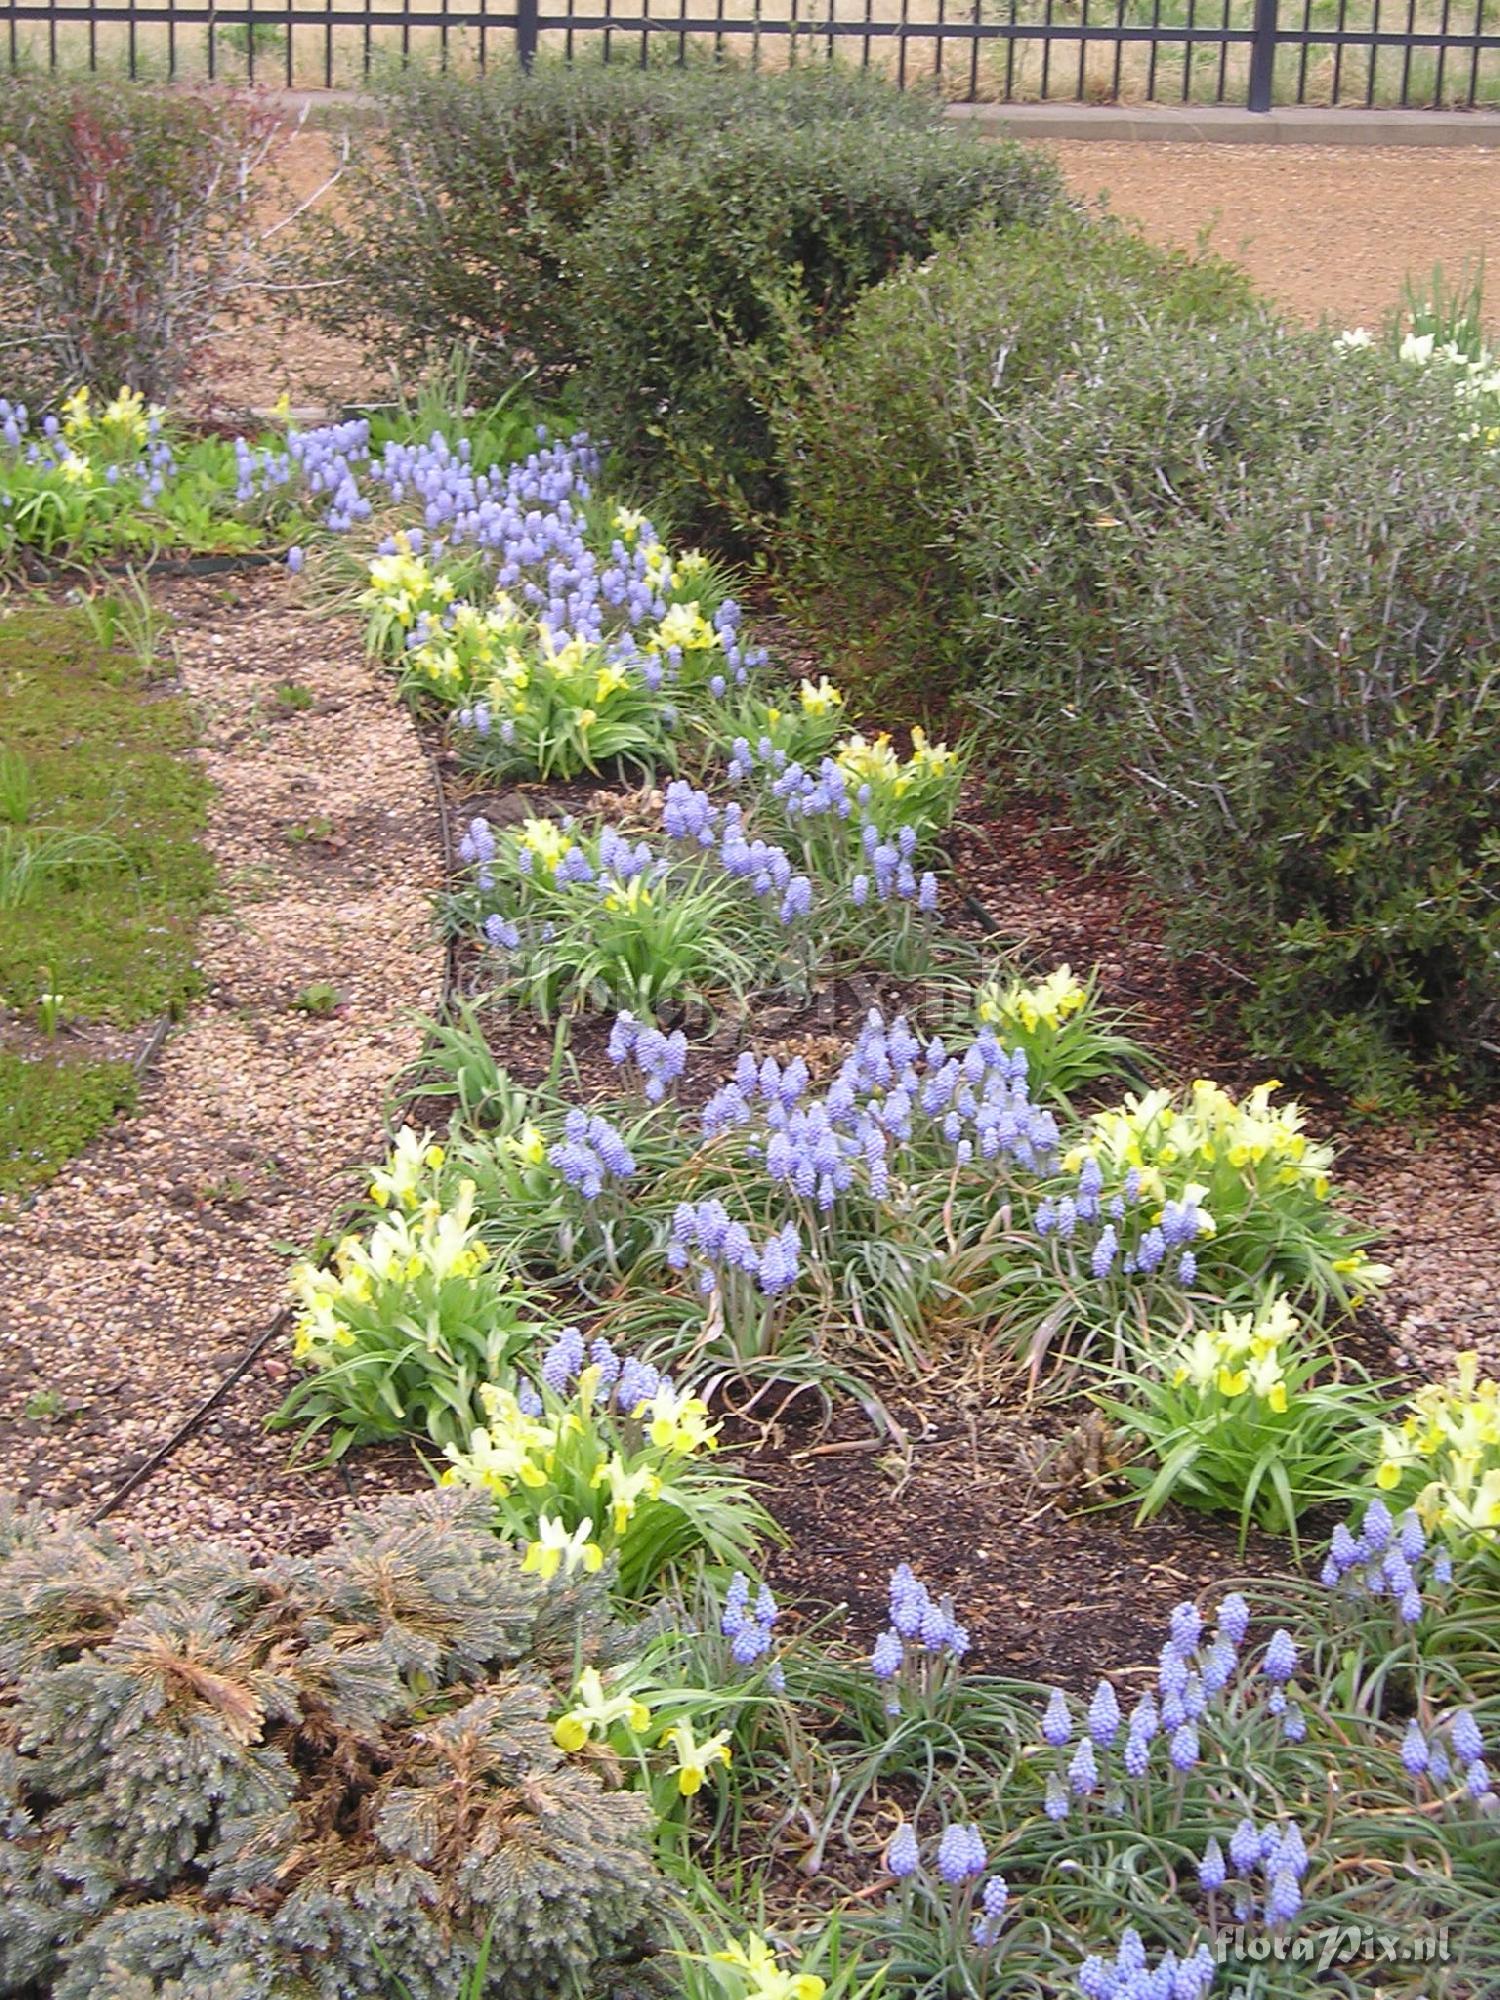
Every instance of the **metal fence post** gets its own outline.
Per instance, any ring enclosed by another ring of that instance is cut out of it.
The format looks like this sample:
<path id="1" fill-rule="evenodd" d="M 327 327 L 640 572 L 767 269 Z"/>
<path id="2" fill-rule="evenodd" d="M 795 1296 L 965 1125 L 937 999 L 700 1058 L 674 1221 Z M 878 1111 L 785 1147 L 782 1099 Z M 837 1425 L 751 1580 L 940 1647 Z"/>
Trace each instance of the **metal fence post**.
<path id="1" fill-rule="evenodd" d="M 1272 108 L 1278 20 L 1278 0 L 1254 0 L 1247 109 L 1256 113 L 1268 113 Z"/>
<path id="2" fill-rule="evenodd" d="M 529 71 L 533 64 L 538 45 L 539 33 L 538 24 L 539 0 L 516 0 L 516 46 L 518 59 L 523 70 Z"/>

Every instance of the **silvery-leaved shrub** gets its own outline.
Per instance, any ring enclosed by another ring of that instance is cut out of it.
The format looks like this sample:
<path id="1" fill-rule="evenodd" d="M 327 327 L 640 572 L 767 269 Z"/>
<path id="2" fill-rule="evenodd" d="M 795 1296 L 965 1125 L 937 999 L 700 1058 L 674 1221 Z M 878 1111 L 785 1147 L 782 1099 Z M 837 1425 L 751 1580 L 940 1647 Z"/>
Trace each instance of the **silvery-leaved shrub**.
<path id="1" fill-rule="evenodd" d="M 1122 331 L 1038 393 L 984 418 L 962 536 L 971 596 L 965 686 L 995 728 L 1005 775 L 1059 794 L 1094 854 L 1120 854 L 1168 906 L 1179 946 L 1217 952 L 1244 973 L 1242 1016 L 1264 1056 L 1322 1067 L 1366 1109 L 1400 1104 L 1414 1077 L 1494 1076 L 1500 1044 L 1500 588 L 1500 455 L 1472 436 L 1448 386 L 1375 351 L 1341 352 L 1328 338 L 1249 321 L 1214 332 Z"/>
<path id="2" fill-rule="evenodd" d="M 493 1534 L 483 1498 L 454 1491 L 386 1501 L 357 1519 L 321 1554 L 256 1565 L 224 1545 L 162 1547 L 12 1513 L 0 1528 L 0 1994 L 78 2000 L 176 1994 L 230 2000 L 452 2000 L 490 1939 L 485 1993 L 609 1996 L 649 1943 L 659 1887 L 649 1857 L 649 1815 L 638 1798 L 611 1790 L 556 1749 L 547 1718 L 556 1698 L 541 1661 L 570 1681 L 578 1652 L 599 1646 L 597 1598 L 566 1584 L 543 1588 Z"/>
<path id="3" fill-rule="evenodd" d="M 1251 310 L 1251 292 L 1241 274 L 1219 258 L 1160 250 L 1116 222 L 1058 207 L 1039 221 L 1003 227 L 989 214 L 864 294 L 832 341 L 798 340 L 752 383 L 769 413 L 785 505 L 775 530 L 783 583 L 815 629 L 839 636 L 839 672 L 863 706 L 893 705 L 899 714 L 938 710 L 968 662 L 964 615 L 969 589 L 954 544 L 972 473 L 975 427 L 990 407 L 1013 405 L 1075 367 L 1081 351 L 1129 326 L 1218 326 Z"/>

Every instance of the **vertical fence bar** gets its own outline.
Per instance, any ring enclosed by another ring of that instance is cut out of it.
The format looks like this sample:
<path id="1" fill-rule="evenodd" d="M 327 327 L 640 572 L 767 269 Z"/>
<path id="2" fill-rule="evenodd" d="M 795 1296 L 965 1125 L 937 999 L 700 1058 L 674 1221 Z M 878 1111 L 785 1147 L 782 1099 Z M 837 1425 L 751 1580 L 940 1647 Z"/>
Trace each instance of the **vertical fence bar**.
<path id="1" fill-rule="evenodd" d="M 1365 98 L 1366 108 L 1374 106 L 1379 47 L 1377 38 L 1380 30 L 1380 10 L 1381 0 L 1373 0 Z"/>
<path id="2" fill-rule="evenodd" d="M 538 41 L 538 0 L 516 0 L 515 30 L 517 59 L 523 71 L 530 71 L 534 64 Z"/>
<path id="3" fill-rule="evenodd" d="M 1477 38 L 1470 54 L 1469 77 L 1467 96 L 1467 107 L 1473 109 L 1477 101 L 1477 91 L 1480 54 Z M 1475 27 L 1476 39 L 1484 30 L 1485 0 L 1476 0 Z"/>
<path id="4" fill-rule="evenodd" d="M 1050 80 L 1052 48 L 1053 0 L 1044 0 L 1041 81 L 1040 95 L 1043 102 L 1050 98 Z"/>
<path id="5" fill-rule="evenodd" d="M 1011 31 L 1006 38 L 1006 51 L 1004 97 L 1008 103 L 1013 97 L 1014 73 L 1017 43 L 1016 31 L 1018 14 L 1018 0 L 1009 0 L 1009 27 Z"/>
<path id="6" fill-rule="evenodd" d="M 1185 104 L 1190 100 L 1192 84 L 1192 69 L 1196 48 L 1194 33 L 1196 25 L 1196 0 L 1188 0 L 1186 27 L 1186 37 L 1183 44 L 1183 61 L 1180 100 Z"/>
<path id="7" fill-rule="evenodd" d="M 868 71 L 871 59 L 872 38 L 869 29 L 873 21 L 873 0 L 864 0 L 864 23 L 866 31 L 862 37 L 861 69 Z"/>
<path id="8" fill-rule="evenodd" d="M 1335 45 L 1334 65 L 1331 92 L 1331 103 L 1338 107 L 1342 98 L 1342 81 L 1345 45 L 1341 39 Z M 1346 31 L 1348 0 L 1338 0 L 1337 30 L 1341 38 Z"/>
<path id="9" fill-rule="evenodd" d="M 1219 47 L 1217 70 L 1217 102 L 1224 102 L 1227 96 L 1230 44 L 1227 38 L 1233 19 L 1232 10 L 1235 0 L 1223 0 L 1220 26 L 1223 34 Z"/>
<path id="10" fill-rule="evenodd" d="M 900 0 L 898 24 L 898 86 L 904 88 L 906 83 L 907 44 L 907 32 L 909 20 L 909 0 Z M 792 0 L 794 13 L 796 0 Z"/>
<path id="11" fill-rule="evenodd" d="M 324 39 L 324 57 L 323 61 L 324 87 L 330 90 L 333 86 L 334 64 L 333 0 L 325 0 Z M 483 62 L 483 29 L 481 29 L 481 66 Z"/>
<path id="12" fill-rule="evenodd" d="M 1444 79 L 1448 49 L 1447 38 L 1450 31 L 1451 0 L 1443 0 L 1439 32 L 1443 39 L 1439 44 L 1436 57 L 1436 67 L 1433 96 L 1434 107 L 1442 107 Z"/>
<path id="13" fill-rule="evenodd" d="M 1152 13 L 1151 26 L 1153 31 L 1149 45 L 1147 69 L 1147 88 L 1146 93 L 1148 101 L 1155 101 L 1158 61 L 1160 47 L 1159 34 L 1161 23 L 1161 0 L 1152 0 Z"/>
<path id="14" fill-rule="evenodd" d="M 970 37 L 968 74 L 967 101 L 971 103 L 977 102 L 980 38 L 977 32 Z M 973 0 L 973 14 L 972 25 L 976 30 L 982 25 L 982 0 Z"/>
<path id="15" fill-rule="evenodd" d="M 1089 0 L 1081 0 L 1080 29 L 1078 52 L 1076 95 L 1079 101 L 1084 101 L 1086 93 L 1085 89 L 1088 40 L 1088 8 Z"/>
<path id="16" fill-rule="evenodd" d="M 1311 25 L 1311 10 L 1312 0 L 1303 0 L 1302 21 L 1303 39 L 1300 47 L 1298 69 L 1297 101 L 1299 105 L 1306 103 L 1306 86 L 1311 44 L 1308 38 Z"/>
<path id="17" fill-rule="evenodd" d="M 1413 47 L 1409 38 L 1402 54 L 1401 75 L 1400 104 L 1403 109 L 1409 105 Z M 1415 0 L 1408 0 L 1407 23 L 1406 31 L 1408 38 L 1416 32 L 1416 23 Z"/>
<path id="18" fill-rule="evenodd" d="M 937 0 L 934 60 L 934 76 L 940 80 L 943 71 L 944 53 L 944 30 L 946 22 L 946 0 Z"/>
<path id="19" fill-rule="evenodd" d="M 1117 37 L 1114 51 L 1111 92 L 1113 101 L 1119 102 L 1121 94 L 1124 39 Z M 1123 28 L 1125 21 L 1125 0 L 1116 0 L 1116 10 L 1115 25 L 1117 30 Z"/>
<path id="20" fill-rule="evenodd" d="M 1247 107 L 1252 112 L 1267 113 L 1271 110 L 1274 81 L 1277 27 L 1277 0 L 1254 0 L 1254 7 Z"/>
<path id="21" fill-rule="evenodd" d="M 254 16 L 254 0 L 246 0 L 248 19 L 243 25 L 245 36 L 247 83 L 253 88 L 255 81 L 256 27 Z M 136 0 L 131 0 L 132 9 Z"/>

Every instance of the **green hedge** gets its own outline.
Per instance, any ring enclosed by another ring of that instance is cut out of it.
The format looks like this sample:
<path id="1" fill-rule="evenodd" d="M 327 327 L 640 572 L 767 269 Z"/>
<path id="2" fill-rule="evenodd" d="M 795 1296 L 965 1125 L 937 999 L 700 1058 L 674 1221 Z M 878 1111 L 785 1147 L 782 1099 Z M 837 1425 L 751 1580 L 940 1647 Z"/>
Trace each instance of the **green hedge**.
<path id="1" fill-rule="evenodd" d="M 1215 326 L 1249 313 L 1253 302 L 1244 278 L 1220 260 L 1160 252 L 1121 227 L 1061 209 L 1043 222 L 1006 230 L 985 219 L 924 263 L 902 271 L 858 301 L 841 336 L 819 352 L 804 342 L 769 393 L 787 506 L 776 532 L 785 586 L 808 624 L 838 635 L 866 700 L 892 701 L 905 713 L 939 706 L 966 669 L 969 595 L 956 544 L 970 489 L 976 438 L 993 408 L 1016 406 L 1125 330 L 1161 324 Z"/>
<path id="2" fill-rule="evenodd" d="M 930 129 L 941 117 L 933 101 L 886 88 L 839 65 L 766 79 L 726 64 L 652 65 L 542 62 L 528 75 L 506 66 L 480 76 L 413 71 L 388 77 L 379 88 L 381 118 L 354 134 L 355 152 L 336 203 L 317 213 L 309 227 L 311 271 L 327 289 L 308 295 L 314 315 L 330 329 L 360 337 L 371 355 L 406 372 L 461 342 L 474 344 L 474 384 L 483 393 L 498 393 L 523 369 L 534 365 L 544 385 L 564 378 L 589 351 L 572 267 L 575 239 L 609 195 L 629 187 L 653 148 L 748 122 L 797 126 L 868 122 L 896 132 Z"/>
<path id="3" fill-rule="evenodd" d="M 1222 952 L 1254 978 L 1244 1020 L 1267 1056 L 1319 1066 L 1372 1108 L 1403 1104 L 1415 1062 L 1431 1076 L 1494 1076 L 1500 1053 L 1500 454 L 1467 437 L 1448 383 L 1377 353 L 1339 354 L 1327 337 L 1245 322 L 1218 331 L 1130 329 L 1033 396 L 993 413 L 978 438 L 959 552 L 971 595 L 963 677 L 1014 777 L 1061 792 L 1097 847 L 1140 867 L 1170 900 L 1178 944 Z"/>
<path id="4" fill-rule="evenodd" d="M 590 356 L 577 381 L 583 411 L 670 510 L 698 512 L 704 504 L 744 525 L 780 505 L 782 494 L 768 412 L 795 354 L 815 349 L 837 329 L 863 292 L 982 212 L 999 225 L 1035 218 L 1057 202 L 1056 172 L 1045 156 L 944 125 L 912 128 L 875 118 L 843 119 L 815 126 L 754 120 L 681 147 L 661 147 L 599 209 L 576 249 L 577 307 Z"/>

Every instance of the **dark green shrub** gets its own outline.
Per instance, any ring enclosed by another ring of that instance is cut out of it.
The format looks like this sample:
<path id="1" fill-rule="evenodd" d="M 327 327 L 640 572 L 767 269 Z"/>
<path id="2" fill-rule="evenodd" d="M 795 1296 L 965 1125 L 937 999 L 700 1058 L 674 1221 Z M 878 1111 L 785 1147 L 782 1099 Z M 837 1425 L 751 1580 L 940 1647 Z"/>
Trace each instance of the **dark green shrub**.
<path id="1" fill-rule="evenodd" d="M 932 101 L 898 92 L 839 65 L 764 78 L 727 64 L 639 66 L 583 60 L 574 65 L 541 61 L 530 75 L 502 67 L 484 76 L 411 72 L 388 79 L 380 89 L 381 120 L 352 135 L 357 150 L 336 202 L 310 224 L 312 267 L 329 289 L 311 295 L 314 314 L 334 331 L 357 334 L 373 355 L 407 373 L 461 342 L 474 344 L 474 388 L 495 395 L 529 365 L 546 385 L 565 377 L 588 350 L 577 311 L 573 241 L 604 200 L 631 181 L 656 145 L 751 121 L 798 126 L 868 120 L 899 129 L 931 127 L 941 115 Z"/>
<path id="2" fill-rule="evenodd" d="M 777 505 L 779 487 L 766 411 L 767 389 L 787 368 L 794 347 L 827 339 L 868 288 L 982 212 L 1006 223 L 1037 217 L 1056 201 L 1057 173 L 1046 157 L 1011 144 L 989 142 L 956 128 L 904 129 L 873 120 L 844 120 L 815 127 L 748 123 L 685 147 L 661 148 L 602 206 L 576 250 L 578 310 L 590 358 L 578 381 L 582 407 L 627 461 L 648 475 L 652 492 L 692 504 L 706 495 L 743 520 Z"/>
<path id="3" fill-rule="evenodd" d="M 163 402 L 181 389 L 239 293 L 273 273 L 266 251 L 268 164 L 287 126 L 273 107 L 229 93 L 161 89 L 114 80 L 27 76 L 0 92 L 0 344 L 6 351 L 6 392 L 40 402 L 83 384 L 112 394 L 123 385 Z"/>
<path id="4" fill-rule="evenodd" d="M 650 1808 L 560 1755 L 546 1722 L 553 1695 L 536 1657 L 571 1681 L 583 1607 L 567 1588 L 542 1591 L 491 1529 L 488 1500 L 451 1491 L 382 1503 L 320 1555 L 256 1566 L 227 1546 L 160 1547 L 20 1516 L 0 1517 L 0 1994 L 107 2000 L 168 1992 L 259 2000 L 453 1999 L 490 1936 L 486 1993 L 609 1996 L 620 1968 L 646 1944 L 660 1888 L 649 1859 Z"/>
<path id="5" fill-rule="evenodd" d="M 975 433 L 989 410 L 1045 390 L 1061 371 L 1126 329 L 1158 325 L 1212 326 L 1250 311 L 1251 297 L 1244 277 L 1220 260 L 1159 251 L 1115 223 L 1060 210 L 1040 224 L 1005 229 L 983 220 L 921 265 L 902 270 L 858 300 L 841 335 L 819 352 L 802 342 L 791 367 L 767 388 L 787 504 L 777 539 L 785 585 L 808 625 L 838 636 L 840 665 L 861 701 L 893 700 L 907 713 L 938 705 L 962 668 L 968 584 L 955 554 L 955 533 L 972 475 Z"/>
<path id="6" fill-rule="evenodd" d="M 1062 793 L 1101 851 L 1118 850 L 1170 899 L 1177 942 L 1226 954 L 1254 981 L 1244 1018 L 1266 1055 L 1320 1066 L 1371 1104 L 1398 1102 L 1411 1058 L 1439 1073 L 1495 1071 L 1500 1037 L 1500 455 L 1465 437 L 1449 385 L 1376 354 L 1340 355 L 1325 337 L 1248 323 L 1213 334 L 1132 330 L 1026 402 L 995 410 L 980 435 L 961 552 L 973 594 L 964 677 L 1014 775 Z"/>

